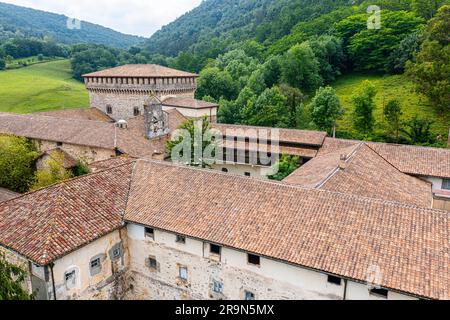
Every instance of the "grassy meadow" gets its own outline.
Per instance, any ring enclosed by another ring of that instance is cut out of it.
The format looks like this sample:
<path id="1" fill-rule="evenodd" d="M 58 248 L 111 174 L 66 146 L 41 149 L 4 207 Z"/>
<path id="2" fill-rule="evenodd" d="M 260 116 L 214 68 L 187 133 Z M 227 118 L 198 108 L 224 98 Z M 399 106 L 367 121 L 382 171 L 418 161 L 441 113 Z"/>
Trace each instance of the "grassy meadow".
<path id="1" fill-rule="evenodd" d="M 403 75 L 390 75 L 388 76 L 353 74 L 341 76 L 336 82 L 332 84 L 336 91 L 346 112 L 338 124 L 340 130 L 354 132 L 352 125 L 352 115 L 353 107 L 351 98 L 366 79 L 370 81 L 376 86 L 378 93 L 376 97 L 376 106 L 375 115 L 378 130 L 382 129 L 384 125 L 383 106 L 393 99 L 397 99 L 402 103 L 403 116 L 403 120 L 410 120 L 414 115 L 434 121 L 432 128 L 433 132 L 436 136 L 440 135 L 447 137 L 450 124 L 450 113 L 440 114 L 433 108 L 425 97 L 415 92 L 413 84 Z"/>
<path id="2" fill-rule="evenodd" d="M 51 62 L 35 64 L 31 66 L 13 70 L 0 71 L 0 112 L 29 113 L 62 109 L 89 107 L 89 102 L 88 93 L 83 83 L 74 80 L 71 76 L 71 68 L 69 60 L 60 60 Z"/>

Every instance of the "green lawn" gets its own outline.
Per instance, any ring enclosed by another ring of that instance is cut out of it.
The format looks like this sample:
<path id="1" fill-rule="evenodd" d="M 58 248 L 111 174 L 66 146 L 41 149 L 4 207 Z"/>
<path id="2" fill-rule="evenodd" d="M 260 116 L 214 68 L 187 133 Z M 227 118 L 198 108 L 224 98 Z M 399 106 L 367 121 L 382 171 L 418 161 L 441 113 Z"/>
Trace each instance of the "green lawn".
<path id="1" fill-rule="evenodd" d="M 377 121 L 377 130 L 382 130 L 383 126 L 383 105 L 392 99 L 397 99 L 401 102 L 404 114 L 402 119 L 407 120 L 416 114 L 423 118 L 434 120 L 433 131 L 436 135 L 441 135 L 447 138 L 450 125 L 450 114 L 440 114 L 432 107 L 424 96 L 414 92 L 413 84 L 403 75 L 392 75 L 388 76 L 352 74 L 342 76 L 332 85 L 336 91 L 346 112 L 343 118 L 339 123 L 339 129 L 351 132 L 355 132 L 352 126 L 351 117 L 353 108 L 351 100 L 352 96 L 364 80 L 369 80 L 373 82 L 378 89 L 378 93 L 376 97 L 376 104 L 375 117 Z"/>
<path id="2" fill-rule="evenodd" d="M 62 109 L 89 107 L 89 102 L 88 93 L 83 83 L 77 81 L 71 78 L 71 68 L 69 60 L 61 60 L 52 62 L 37 64 L 31 66 L 14 70 L 0 71 L 0 112 L 29 113 Z"/>

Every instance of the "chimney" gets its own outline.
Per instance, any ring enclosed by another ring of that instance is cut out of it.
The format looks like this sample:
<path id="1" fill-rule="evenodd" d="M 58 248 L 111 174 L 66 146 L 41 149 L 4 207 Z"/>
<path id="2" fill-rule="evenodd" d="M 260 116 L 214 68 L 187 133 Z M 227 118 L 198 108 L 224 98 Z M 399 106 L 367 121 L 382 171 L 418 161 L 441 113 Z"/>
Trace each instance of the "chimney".
<path id="1" fill-rule="evenodd" d="M 346 169 L 347 165 L 347 155 L 343 154 L 340 156 L 339 169 L 344 170 Z"/>
<path id="2" fill-rule="evenodd" d="M 127 121 L 123 120 L 118 120 L 120 121 L 116 122 L 116 127 L 122 129 L 126 129 L 128 128 L 128 124 Z"/>
<path id="3" fill-rule="evenodd" d="M 165 160 L 165 156 L 164 152 L 163 152 L 156 150 L 155 150 L 152 155 L 151 158 L 152 160 L 163 161 Z"/>

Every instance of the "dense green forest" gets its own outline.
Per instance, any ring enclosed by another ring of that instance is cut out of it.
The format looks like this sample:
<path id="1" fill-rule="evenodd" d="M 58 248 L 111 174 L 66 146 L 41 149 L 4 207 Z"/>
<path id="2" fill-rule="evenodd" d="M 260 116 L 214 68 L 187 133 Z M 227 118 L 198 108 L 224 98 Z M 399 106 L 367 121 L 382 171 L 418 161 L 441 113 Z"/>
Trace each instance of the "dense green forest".
<path id="1" fill-rule="evenodd" d="M 106 45 L 119 48 L 128 48 L 143 41 L 145 39 L 136 36 L 126 35 L 101 26 L 86 22 L 82 22 L 82 29 L 71 29 L 67 28 L 67 17 L 65 16 L 3 3 L 0 2 L 0 41 L 4 41 L 12 38 L 28 38 L 32 37 L 42 39 L 47 38 L 59 43 L 68 44 L 89 43 Z"/>

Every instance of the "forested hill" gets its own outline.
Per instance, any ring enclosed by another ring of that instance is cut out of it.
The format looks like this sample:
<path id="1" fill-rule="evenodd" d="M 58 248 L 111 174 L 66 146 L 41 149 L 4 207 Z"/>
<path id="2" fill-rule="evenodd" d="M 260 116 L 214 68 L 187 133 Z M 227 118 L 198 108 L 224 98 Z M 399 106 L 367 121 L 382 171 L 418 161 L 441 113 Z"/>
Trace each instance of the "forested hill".
<path id="1" fill-rule="evenodd" d="M 100 44 L 106 45 L 118 48 L 128 48 L 143 41 L 144 38 L 124 34 L 98 25 L 86 22 L 82 22 L 81 29 L 70 30 L 67 26 L 67 16 L 56 14 L 3 3 L 0 2 L 0 41 L 18 36 L 29 37 L 36 37 L 40 38 L 49 37 L 60 43 L 69 44 L 85 43 Z"/>
<path id="2" fill-rule="evenodd" d="M 219 50 L 226 45 L 248 39 L 254 38 L 261 43 L 274 41 L 288 34 L 296 23 L 313 19 L 340 7 L 349 7 L 363 2 L 359 0 L 345 0 L 204 0 L 200 6 L 187 13 L 172 23 L 164 27 L 150 38 L 146 44 L 146 49 L 151 52 L 165 55 L 175 56 L 180 52 L 185 51 L 193 45 L 200 51 Z"/>

